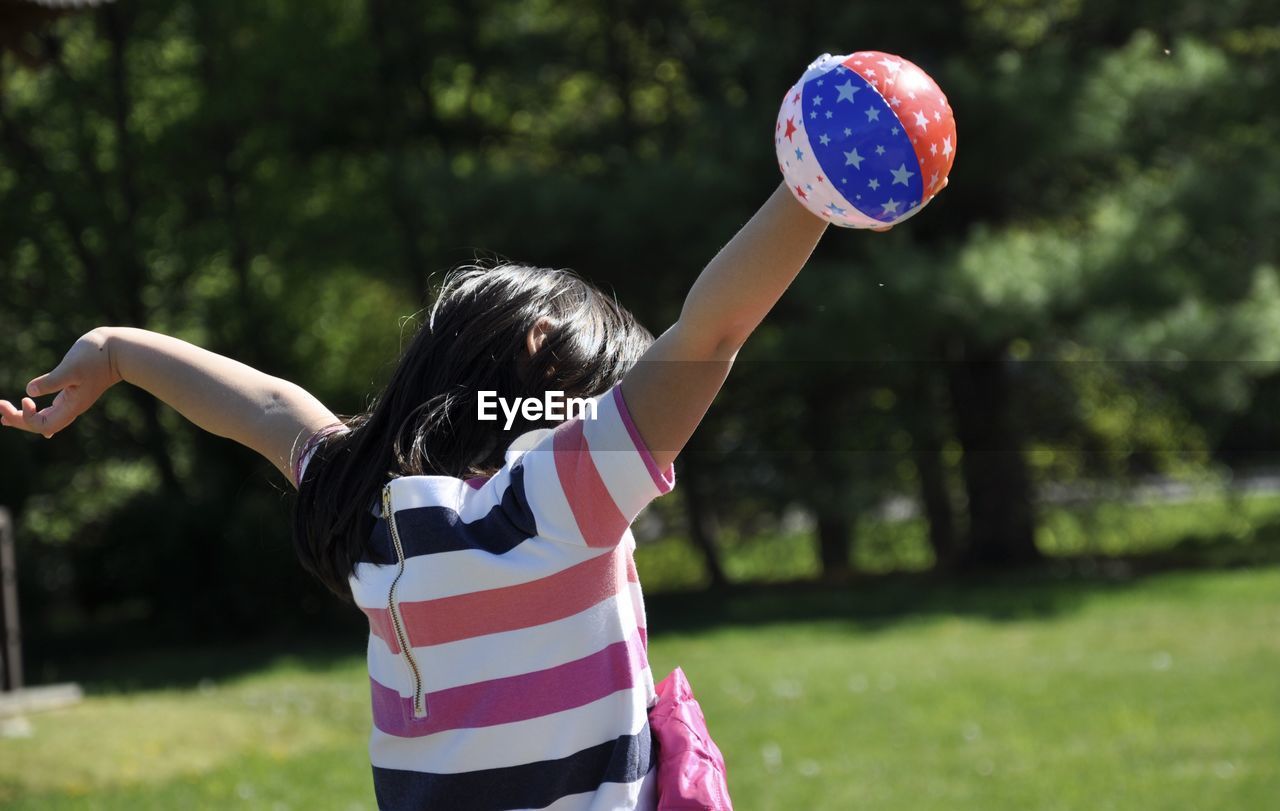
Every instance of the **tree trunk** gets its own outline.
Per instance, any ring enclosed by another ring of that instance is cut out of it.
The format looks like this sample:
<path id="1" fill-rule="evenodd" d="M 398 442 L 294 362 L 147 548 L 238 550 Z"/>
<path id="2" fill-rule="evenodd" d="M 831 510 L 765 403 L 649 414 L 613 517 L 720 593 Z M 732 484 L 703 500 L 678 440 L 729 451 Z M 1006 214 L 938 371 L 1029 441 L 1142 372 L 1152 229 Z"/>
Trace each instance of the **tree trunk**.
<path id="1" fill-rule="evenodd" d="M 812 388 L 808 395 L 805 437 L 812 461 L 803 474 L 811 483 L 806 489 L 805 503 L 815 515 L 819 559 L 824 579 L 839 579 L 852 573 L 850 547 L 857 509 L 850 486 L 853 476 L 850 458 L 854 452 L 839 447 L 840 429 L 846 420 L 853 418 L 848 411 L 848 380 L 837 384 Z"/>
<path id="2" fill-rule="evenodd" d="M 111 57 L 112 116 L 118 188 L 123 210 L 115 229 L 112 269 L 123 283 L 117 286 L 127 292 L 123 301 L 126 315 L 134 326 L 146 328 L 148 321 L 147 308 L 142 297 L 146 278 L 146 269 L 139 249 L 138 228 L 140 197 L 137 187 L 131 127 L 132 103 L 127 72 L 127 52 L 132 20 L 114 6 L 106 6 L 102 11 Z M 131 393 L 141 410 L 145 421 L 144 443 L 157 466 L 164 486 L 177 497 L 183 497 L 184 490 L 169 452 L 168 436 L 160 418 L 160 403 L 137 388 L 131 388 Z"/>
<path id="3" fill-rule="evenodd" d="M 710 580 L 710 587 L 714 589 L 727 586 L 729 582 L 722 566 L 718 546 L 719 525 L 715 510 L 707 496 L 709 485 L 707 474 L 696 452 L 682 456 L 681 476 L 690 540 L 703 558 Z"/>
<path id="4" fill-rule="evenodd" d="M 1014 414 L 1014 399 L 1008 367 L 1003 346 L 991 350 L 976 351 L 966 346 L 957 361 L 949 364 L 948 374 L 957 435 L 963 449 L 962 468 L 968 500 L 969 522 L 968 540 L 962 562 L 966 567 L 983 568 L 1009 567 L 1029 564 L 1042 559 L 1034 541 L 1034 519 L 1030 475 L 1023 452 L 1024 438 Z"/>
<path id="5" fill-rule="evenodd" d="M 852 529 L 852 522 L 846 513 L 820 513 L 817 517 L 817 529 L 820 560 L 823 578 L 836 579 L 847 576 L 852 570 L 849 552 Z"/>
<path id="6" fill-rule="evenodd" d="M 427 281 L 426 259 L 419 241 L 423 229 L 417 200 L 408 185 L 409 176 L 406 115 L 396 100 L 399 89 L 421 85 L 426 76 L 406 76 L 404 42 L 395 40 L 395 33 L 401 22 L 385 0 L 368 0 L 366 6 L 369 22 L 369 31 L 376 55 L 376 66 L 379 82 L 378 94 L 380 123 L 386 160 L 383 177 L 387 205 L 397 229 L 406 276 L 415 288 L 422 288 Z M 430 108 L 423 115 L 431 117 Z"/>
<path id="7" fill-rule="evenodd" d="M 956 564 L 958 551 L 956 543 L 953 511 L 946 483 L 945 470 L 937 443 L 916 448 L 914 458 L 919 478 L 921 502 L 928 525 L 928 538 L 934 553 L 937 567 L 944 569 L 952 568 Z"/>
<path id="8" fill-rule="evenodd" d="M 954 568 L 960 552 L 956 535 L 955 514 L 941 450 L 949 429 L 945 422 L 946 404 L 943 399 L 940 370 L 930 366 L 922 375 L 914 375 L 904 383 L 909 406 L 902 412 L 911 432 L 913 447 L 912 457 L 919 479 L 919 496 L 928 527 L 928 539 L 935 556 L 935 566 L 941 569 Z"/>

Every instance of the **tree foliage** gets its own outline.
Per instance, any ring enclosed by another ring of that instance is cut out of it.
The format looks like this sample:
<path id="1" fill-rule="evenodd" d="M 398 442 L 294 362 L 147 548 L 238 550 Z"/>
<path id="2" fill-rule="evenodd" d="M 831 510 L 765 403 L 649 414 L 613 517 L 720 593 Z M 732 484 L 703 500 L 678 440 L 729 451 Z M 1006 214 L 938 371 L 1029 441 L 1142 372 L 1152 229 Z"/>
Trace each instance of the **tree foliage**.
<path id="1" fill-rule="evenodd" d="M 1005 0 L 779 7 L 708 0 L 405 3 L 400 0 L 206 3 L 130 0 L 53 22 L 22 40 L 41 67 L 0 56 L 0 354 L 0 396 L 13 397 L 85 330 L 109 322 L 167 331 L 302 383 L 341 413 L 357 413 L 389 369 L 438 272 L 481 251 L 575 269 L 609 287 L 656 330 L 671 322 L 694 275 L 777 182 L 768 133 L 781 92 L 817 53 L 873 48 L 905 54 L 935 75 L 958 113 L 958 158 L 949 189 L 918 217 L 887 235 L 830 233 L 801 280 L 753 340 L 690 453 L 708 494 L 694 508 L 732 523 L 800 504 L 816 515 L 829 568 L 841 571 L 859 519 L 894 494 L 917 497 L 931 521 L 938 562 L 995 565 L 1034 559 L 1035 490 L 1062 477 L 1133 474 L 1237 461 L 1280 440 L 1269 414 L 1280 396 L 1280 299 L 1275 222 L 1280 221 L 1280 116 L 1275 107 L 1280 41 L 1273 2 L 1189 3 Z M 53 443 L 0 433 L 7 475 L 0 496 L 18 514 L 25 593 L 41 617 L 84 617 L 129 603 L 154 616 L 236 626 L 316 614 L 325 599 L 288 561 L 285 485 L 248 452 L 199 433 L 140 393 L 122 389 Z"/>

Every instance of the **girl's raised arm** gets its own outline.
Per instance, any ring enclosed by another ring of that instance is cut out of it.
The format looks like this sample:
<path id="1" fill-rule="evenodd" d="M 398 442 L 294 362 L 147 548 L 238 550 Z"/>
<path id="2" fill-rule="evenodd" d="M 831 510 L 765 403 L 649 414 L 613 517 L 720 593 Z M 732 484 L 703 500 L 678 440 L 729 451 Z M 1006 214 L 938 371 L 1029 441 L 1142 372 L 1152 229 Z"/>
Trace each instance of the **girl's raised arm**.
<path id="1" fill-rule="evenodd" d="M 660 470 L 666 468 L 685 445 L 719 391 L 741 346 L 772 308 L 807 261 L 828 224 L 801 206 L 785 185 L 780 185 L 763 206 L 703 270 L 688 294 L 677 322 L 658 338 L 622 382 L 622 392 L 632 418 Z"/>
<path id="2" fill-rule="evenodd" d="M 133 328 L 98 328 L 80 338 L 54 370 L 31 381 L 20 409 L 0 399 L 0 424 L 52 437 L 89 409 L 108 388 L 121 381 L 136 385 L 168 404 L 197 426 L 216 435 L 235 440 L 267 458 L 293 483 L 292 463 L 300 445 L 316 431 L 340 420 L 308 392 L 288 381 L 268 375 L 249 366 L 169 336 Z M 58 393 L 50 406 L 39 410 L 32 398 Z"/>

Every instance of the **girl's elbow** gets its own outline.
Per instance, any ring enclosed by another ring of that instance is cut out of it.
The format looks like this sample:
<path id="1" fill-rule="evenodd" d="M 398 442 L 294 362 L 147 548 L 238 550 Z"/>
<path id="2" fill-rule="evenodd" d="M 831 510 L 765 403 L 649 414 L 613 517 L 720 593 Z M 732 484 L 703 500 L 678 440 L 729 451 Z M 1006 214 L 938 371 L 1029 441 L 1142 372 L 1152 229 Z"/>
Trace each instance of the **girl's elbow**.
<path id="1" fill-rule="evenodd" d="M 677 324 L 673 337 L 680 348 L 678 354 L 689 360 L 714 361 L 732 361 L 750 335 L 750 330 L 723 326 L 712 330 L 696 326 Z"/>
<path id="2" fill-rule="evenodd" d="M 750 331 L 743 333 L 734 333 L 723 336 L 717 340 L 712 350 L 711 360 L 732 362 L 736 357 L 750 335 Z"/>

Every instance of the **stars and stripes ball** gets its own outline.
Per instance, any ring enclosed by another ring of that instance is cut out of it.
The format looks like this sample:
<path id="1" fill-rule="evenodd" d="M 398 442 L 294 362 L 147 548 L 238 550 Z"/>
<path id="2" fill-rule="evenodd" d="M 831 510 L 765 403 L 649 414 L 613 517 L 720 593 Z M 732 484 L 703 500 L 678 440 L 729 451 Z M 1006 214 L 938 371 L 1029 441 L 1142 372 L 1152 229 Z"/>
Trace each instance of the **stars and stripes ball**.
<path id="1" fill-rule="evenodd" d="M 956 154 L 956 129 L 952 110 L 938 85 L 921 68 L 901 57 L 873 50 L 838 56 L 826 54 L 815 60 L 783 99 L 775 131 L 777 158 L 786 182 L 796 199 L 812 212 L 837 225 L 854 228 L 874 228 L 896 224 L 914 215 L 943 188 Z"/>

